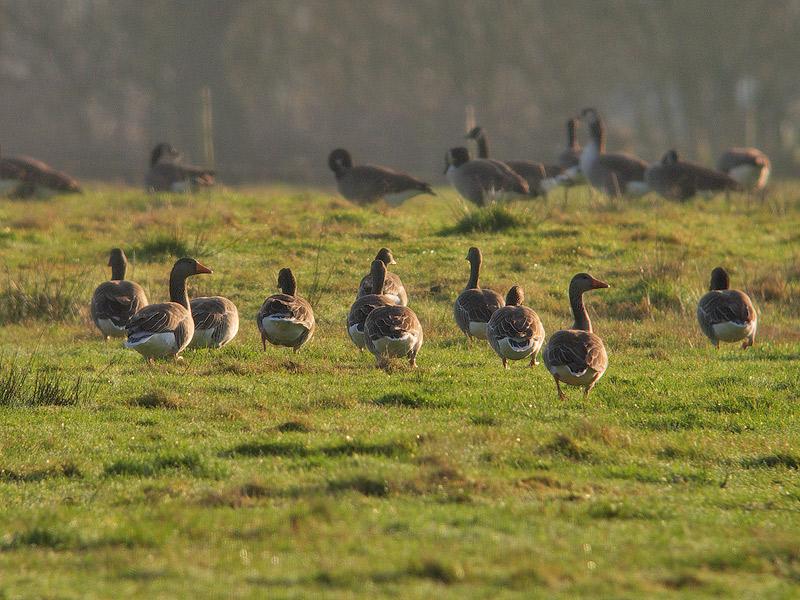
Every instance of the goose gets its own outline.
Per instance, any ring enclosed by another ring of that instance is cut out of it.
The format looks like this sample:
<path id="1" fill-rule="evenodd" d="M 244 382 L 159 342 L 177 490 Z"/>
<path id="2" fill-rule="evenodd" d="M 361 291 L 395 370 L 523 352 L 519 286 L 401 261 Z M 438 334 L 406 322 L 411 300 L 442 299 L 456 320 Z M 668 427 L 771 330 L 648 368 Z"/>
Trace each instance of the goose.
<path id="1" fill-rule="evenodd" d="M 530 161 L 495 161 L 489 158 L 488 139 L 486 132 L 481 126 L 476 126 L 467 133 L 466 138 L 474 140 L 478 148 L 478 157 L 506 166 L 527 181 L 529 189 L 529 195 L 533 197 L 546 193 L 541 183 L 547 178 L 555 177 L 561 173 L 562 169 L 556 165 L 546 165 L 540 162 Z"/>
<path id="2" fill-rule="evenodd" d="M 395 299 L 385 294 L 380 295 L 369 293 L 360 294 L 350 309 L 347 320 L 348 334 L 355 345 L 361 350 L 366 346 L 364 327 L 365 322 L 369 314 L 376 308 L 384 306 L 399 305 Z M 387 274 L 385 261 L 377 257 L 371 264 L 370 279 L 379 287 L 387 288 L 383 283 Z"/>
<path id="3" fill-rule="evenodd" d="M 408 304 L 407 294 L 401 279 L 395 274 L 385 271 L 384 283 L 381 293 L 389 298 L 396 304 L 404 306 Z M 373 279 L 372 271 L 363 277 L 360 283 L 357 297 L 374 293 L 375 288 L 373 285 Z M 384 247 L 380 249 L 375 259 L 382 262 L 386 266 L 397 264 L 390 249 Z"/>
<path id="4" fill-rule="evenodd" d="M 54 192 L 75 193 L 81 193 L 81 187 L 76 179 L 60 171 L 54 169 L 42 161 L 26 156 L 16 156 L 4 157 L 0 154 L 0 193 L 7 193 L 16 198 L 26 198 L 35 194 L 38 188 L 43 188 Z"/>
<path id="5" fill-rule="evenodd" d="M 482 252 L 476 247 L 471 247 L 465 259 L 470 262 L 471 268 L 469 281 L 454 303 L 454 318 L 458 326 L 470 341 L 474 337 L 481 339 L 487 339 L 487 325 L 494 312 L 505 305 L 503 298 L 496 291 L 481 288 L 479 284 L 479 278 L 482 261 Z"/>
<path id="6" fill-rule="evenodd" d="M 587 108 L 582 111 L 582 117 L 587 119 L 590 133 L 590 140 L 582 150 L 579 163 L 580 169 L 592 187 L 600 190 L 610 196 L 633 195 L 633 196 L 646 194 L 648 189 L 644 179 L 647 163 L 640 159 L 629 154 L 621 153 L 605 153 L 605 124 L 595 109 Z"/>
<path id="7" fill-rule="evenodd" d="M 376 359 L 378 367 L 383 368 L 387 366 L 389 359 L 407 357 L 411 367 L 416 367 L 416 356 L 423 343 L 423 333 L 421 325 L 415 313 L 408 307 L 396 305 L 374 307 L 367 317 L 364 324 L 364 335 L 366 346 Z"/>
<path id="8" fill-rule="evenodd" d="M 210 169 L 183 164 L 181 160 L 181 155 L 174 147 L 167 143 L 160 143 L 151 151 L 150 168 L 146 176 L 145 185 L 146 189 L 151 192 L 188 192 L 200 187 L 206 187 L 213 186 L 215 182 L 215 172 Z"/>
<path id="9" fill-rule="evenodd" d="M 523 305 L 524 299 L 524 293 L 522 288 L 514 285 L 507 294 L 504 307 L 498 308 L 492 315 L 487 326 L 487 339 L 491 347 L 501 359 L 504 368 L 508 369 L 508 360 L 520 360 L 531 357 L 530 366 L 538 365 L 537 356 L 545 339 L 545 332 L 542 324 L 536 312 Z"/>
<path id="10" fill-rule="evenodd" d="M 753 345 L 757 328 L 757 314 L 749 296 L 740 290 L 730 289 L 730 282 L 729 275 L 723 267 L 717 267 L 711 272 L 710 291 L 700 299 L 697 309 L 697 316 L 700 328 L 718 350 L 720 341 L 727 342 L 737 342 L 744 339 L 741 348 L 745 349 Z"/>
<path id="11" fill-rule="evenodd" d="M 239 324 L 239 317 L 237 307 L 230 299 L 220 296 L 194 298 L 189 302 L 194 325 L 194 334 L 190 343 L 189 348 L 221 348 L 231 341 L 238 334 Z"/>
<path id="12" fill-rule="evenodd" d="M 339 193 L 345 198 L 356 203 L 372 203 L 384 199 L 390 206 L 398 206 L 412 197 L 423 194 L 436 195 L 430 185 L 408 174 L 385 167 L 365 164 L 353 166 L 351 155 L 347 150 L 339 148 L 331 152 L 328 159 L 328 163 L 335 176 Z"/>
<path id="13" fill-rule="evenodd" d="M 685 200 L 700 193 L 709 193 L 740 189 L 740 185 L 725 173 L 713 170 L 692 162 L 681 160 L 676 150 L 669 150 L 663 157 L 661 161 L 648 166 L 645 175 L 645 181 L 650 189 L 669 199 L 680 200 Z"/>
<path id="14" fill-rule="evenodd" d="M 278 280 L 278 286 L 282 293 L 272 295 L 266 298 L 258 312 L 257 321 L 262 340 L 262 346 L 266 351 L 266 342 L 276 345 L 290 347 L 296 352 L 313 337 L 315 329 L 315 320 L 312 308 L 308 301 L 296 294 L 297 285 L 295 277 L 290 268 L 283 268 L 279 271 Z"/>
<path id="15" fill-rule="evenodd" d="M 569 288 L 569 297 L 574 319 L 571 329 L 561 330 L 552 335 L 543 353 L 544 364 L 555 380 L 559 398 L 564 400 L 565 396 L 561 389 L 560 382 L 570 385 L 583 387 L 585 399 L 608 366 L 607 354 L 602 339 L 592 332 L 592 325 L 583 302 L 583 293 L 590 290 L 610 287 L 607 283 L 596 279 L 587 273 L 579 273 L 572 278 Z"/>
<path id="16" fill-rule="evenodd" d="M 549 177 L 542 182 L 542 188 L 547 192 L 560 186 L 564 187 L 568 187 L 585 183 L 585 178 L 581 172 L 580 167 L 580 163 L 581 147 L 577 140 L 577 131 L 578 119 L 574 118 L 567 119 L 566 127 L 567 131 L 567 145 L 563 151 L 559 154 L 558 161 L 558 165 L 561 169 L 561 172 L 553 177 Z M 567 192 L 565 188 L 565 199 Z"/>
<path id="17" fill-rule="evenodd" d="M 718 170 L 726 173 L 746 189 L 753 191 L 763 191 L 768 183 L 771 171 L 771 162 L 767 155 L 757 148 L 730 148 L 721 155 L 717 165 Z"/>
<path id="18" fill-rule="evenodd" d="M 528 196 L 530 191 L 526 180 L 502 163 L 486 159 L 470 159 L 468 151 L 465 147 L 456 147 L 450 149 L 446 155 L 445 173 L 449 182 L 463 198 L 479 206 L 483 206 L 490 200 L 516 196 Z"/>
<path id="19" fill-rule="evenodd" d="M 139 284 L 125 279 L 127 259 L 123 250 L 115 247 L 111 252 L 107 266 L 111 267 L 112 271 L 111 280 L 101 283 L 94 291 L 90 305 L 91 319 L 107 341 L 110 337 L 126 337 L 126 324 L 134 314 L 149 304 L 145 292 Z"/>
<path id="20" fill-rule="evenodd" d="M 157 358 L 173 356 L 178 360 L 182 358 L 179 355 L 191 342 L 195 329 L 186 288 L 186 279 L 190 276 L 201 274 L 209 274 L 214 272 L 193 258 L 185 257 L 177 260 L 171 271 L 169 283 L 170 301 L 165 303 L 153 304 L 139 310 L 127 323 L 127 339 L 123 346 L 137 351 L 150 362 Z"/>

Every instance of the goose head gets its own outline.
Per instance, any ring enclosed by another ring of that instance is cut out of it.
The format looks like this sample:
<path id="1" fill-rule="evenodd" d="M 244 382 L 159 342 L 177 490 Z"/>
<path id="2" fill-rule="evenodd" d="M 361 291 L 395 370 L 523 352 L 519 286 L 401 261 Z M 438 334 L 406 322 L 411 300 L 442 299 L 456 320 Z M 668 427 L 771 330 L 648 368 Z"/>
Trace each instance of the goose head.
<path id="1" fill-rule="evenodd" d="M 729 275 L 723 267 L 715 267 L 711 273 L 710 290 L 728 290 L 730 285 L 729 279 Z"/>
<path id="2" fill-rule="evenodd" d="M 521 306 L 524 301 L 524 293 L 523 289 L 519 286 L 515 285 L 509 289 L 506 298 L 506 306 Z"/>
<path id="3" fill-rule="evenodd" d="M 296 292 L 296 285 L 297 287 L 296 279 L 290 268 L 283 268 L 279 271 L 278 278 L 278 286 L 282 293 L 290 296 L 294 296 Z"/>
<path id="4" fill-rule="evenodd" d="M 379 250 L 376 256 L 375 260 L 381 261 L 385 266 L 397 264 L 390 249 L 384 247 Z"/>
<path id="5" fill-rule="evenodd" d="M 609 284 L 593 277 L 587 273 L 579 273 L 572 278 L 569 289 L 570 293 L 570 296 L 583 294 L 585 292 L 594 289 L 610 288 Z"/>
<path id="6" fill-rule="evenodd" d="M 475 126 L 465 135 L 465 139 L 477 140 L 484 137 L 484 129 L 480 126 Z"/>
<path id="7" fill-rule="evenodd" d="M 201 274 L 211 274 L 213 271 L 195 259 L 190 257 L 185 257 L 178 260 L 174 265 L 172 271 L 172 276 L 181 279 L 185 279 L 191 276 Z"/>
<path id="8" fill-rule="evenodd" d="M 604 124 L 596 109 L 592 108 L 584 108 L 581 112 L 581 119 L 586 120 L 591 138 L 601 144 L 602 144 L 605 138 L 605 129 Z"/>
<path id="9" fill-rule="evenodd" d="M 469 153 L 466 147 L 454 147 L 447 152 L 446 157 L 445 174 L 450 167 L 458 168 L 470 160 Z"/>
<path id="10" fill-rule="evenodd" d="M 178 159 L 180 155 L 178 151 L 170 144 L 166 143 L 158 143 L 152 151 L 150 163 L 151 167 L 154 166 L 160 162 L 165 162 L 174 161 Z"/>
<path id="11" fill-rule="evenodd" d="M 676 165 L 679 161 L 679 156 L 676 150 L 672 149 L 664 154 L 661 161 L 663 165 Z"/>
<path id="12" fill-rule="evenodd" d="M 328 161 L 329 168 L 333 171 L 337 178 L 342 177 L 348 169 L 349 170 L 352 166 L 352 161 L 350 153 L 347 150 L 339 148 L 332 151 L 329 156 Z"/>
<path id="13" fill-rule="evenodd" d="M 469 264 L 480 264 L 482 261 L 482 253 L 478 247 L 470 247 L 467 254 L 465 259 L 471 263 Z"/>

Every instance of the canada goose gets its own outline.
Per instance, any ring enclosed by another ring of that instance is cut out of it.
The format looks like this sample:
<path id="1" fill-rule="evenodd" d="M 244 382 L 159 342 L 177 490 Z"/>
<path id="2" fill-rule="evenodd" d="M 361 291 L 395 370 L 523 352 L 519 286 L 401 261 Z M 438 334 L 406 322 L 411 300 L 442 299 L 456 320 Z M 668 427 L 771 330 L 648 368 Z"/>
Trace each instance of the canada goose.
<path id="1" fill-rule="evenodd" d="M 194 324 L 194 334 L 190 343 L 190 348 L 220 348 L 224 346 L 234 338 L 238 332 L 239 324 L 239 317 L 237 307 L 230 299 L 219 296 L 193 298 L 189 303 Z"/>
<path id="2" fill-rule="evenodd" d="M 145 186 L 148 191 L 153 192 L 165 191 L 170 192 L 190 192 L 199 187 L 213 186 L 215 182 L 215 174 L 213 170 L 181 163 L 181 155 L 174 147 L 166 143 L 160 143 L 151 151 L 150 168 L 146 176 Z"/>
<path id="3" fill-rule="evenodd" d="M 125 279 L 127 259 L 122 249 L 114 248 L 111 252 L 107 266 L 111 267 L 112 273 L 111 280 L 100 284 L 95 290 L 92 297 L 90 308 L 92 320 L 105 338 L 126 336 L 126 326 L 130 318 L 138 311 L 148 305 L 146 294 L 139 284 Z"/>
<path id="4" fill-rule="evenodd" d="M 493 314 L 497 309 L 505 305 L 503 298 L 496 292 L 490 289 L 482 289 L 479 284 L 479 278 L 482 261 L 482 252 L 476 247 L 470 247 L 466 258 L 470 263 L 471 268 L 469 281 L 454 303 L 454 318 L 458 326 L 470 340 L 474 337 L 481 339 L 487 339 L 487 325 Z"/>
<path id="5" fill-rule="evenodd" d="M 645 181 L 650 189 L 669 199 L 684 200 L 701 193 L 734 190 L 740 189 L 739 184 L 725 173 L 713 170 L 692 162 L 681 160 L 675 150 L 669 150 L 660 161 L 649 166 L 645 173 Z"/>
<path id="6" fill-rule="evenodd" d="M 544 363 L 556 382 L 559 398 L 563 400 L 565 396 L 560 387 L 560 383 L 584 387 L 585 398 L 605 371 L 608 365 L 607 353 L 601 338 L 592 332 L 592 325 L 583 302 L 583 293 L 592 289 L 609 288 L 608 284 L 596 279 L 585 273 L 579 273 L 572 278 L 569 288 L 569 298 L 575 322 L 570 329 L 558 331 L 552 335 L 543 353 Z"/>
<path id="7" fill-rule="evenodd" d="M 605 153 L 605 124 L 594 108 L 587 108 L 582 111 L 582 117 L 587 119 L 590 135 L 590 140 L 584 147 L 581 153 L 579 164 L 581 171 L 592 187 L 600 190 L 610 196 L 633 195 L 642 195 L 648 191 L 644 178 L 647 166 L 646 162 L 629 154 L 621 153 Z"/>
<path id="8" fill-rule="evenodd" d="M 529 189 L 529 195 L 534 197 L 545 193 L 542 183 L 544 179 L 554 177 L 560 174 L 562 170 L 558 165 L 546 165 L 540 162 L 530 161 L 496 161 L 489 158 L 488 137 L 483 127 L 477 126 L 467 133 L 466 138 L 474 140 L 478 148 L 478 157 L 506 166 L 527 181 Z"/>
<path id="9" fill-rule="evenodd" d="M 369 293 L 365 294 L 360 294 L 351 307 L 347 319 L 348 334 L 360 351 L 366 346 L 364 326 L 367 317 L 376 307 L 397 305 L 396 299 L 387 295 Z M 375 283 L 377 288 L 386 288 L 384 281 L 387 274 L 385 261 L 377 257 L 371 264 L 370 281 Z"/>
<path id="10" fill-rule="evenodd" d="M 502 163 L 486 159 L 470 159 L 468 151 L 465 147 L 456 147 L 449 150 L 446 156 L 445 174 L 448 180 L 463 198 L 481 207 L 492 199 L 500 199 L 511 196 L 528 196 L 529 188 L 526 180 Z"/>
<path id="11" fill-rule="evenodd" d="M 411 367 L 416 367 L 416 356 L 423 343 L 423 332 L 419 320 L 413 311 L 409 307 L 394 305 L 375 307 L 367 317 L 364 324 L 364 335 L 367 348 L 375 357 L 379 367 L 386 367 L 389 359 L 407 357 Z"/>
<path id="12" fill-rule="evenodd" d="M 339 193 L 348 200 L 358 203 L 371 203 L 383 199 L 392 206 L 398 206 L 408 199 L 421 194 L 436 195 L 430 185 L 406 173 L 379 166 L 365 164 L 353 166 L 351 155 L 345 150 L 340 148 L 332 151 L 328 160 L 329 168 L 334 172 Z"/>
<path id="13" fill-rule="evenodd" d="M 262 340 L 262 346 L 266 351 L 266 342 L 276 345 L 290 347 L 296 352 L 313 337 L 315 329 L 315 320 L 312 308 L 308 301 L 296 294 L 297 282 L 290 268 L 283 268 L 279 271 L 278 280 L 278 286 L 282 293 L 272 295 L 266 298 L 258 312 L 257 321 Z"/>
<path id="14" fill-rule="evenodd" d="M 740 290 L 730 289 L 729 275 L 723 267 L 717 267 L 711 272 L 710 291 L 703 296 L 698 303 L 697 316 L 700 328 L 718 350 L 720 341 L 727 342 L 736 342 L 740 340 L 744 340 L 741 347 L 745 349 L 753 345 L 757 327 L 757 315 L 749 296 Z"/>
<path id="15" fill-rule="evenodd" d="M 501 359 L 504 367 L 508 369 L 508 360 L 521 360 L 531 356 L 530 367 L 538 364 L 537 355 L 541 348 L 545 337 L 545 332 L 542 324 L 536 312 L 523 305 L 524 295 L 522 288 L 514 285 L 509 291 L 506 297 L 505 306 L 497 309 L 492 315 L 487 326 L 487 339 L 490 345 Z"/>
<path id="16" fill-rule="evenodd" d="M 566 125 L 567 135 L 567 144 L 564 150 L 559 154 L 558 161 L 561 172 L 553 177 L 549 177 L 542 182 L 542 187 L 546 192 L 559 187 L 568 187 L 585 183 L 585 178 L 581 172 L 580 167 L 580 163 L 581 147 L 577 140 L 577 131 L 578 119 L 574 118 L 569 118 Z M 565 199 L 568 191 L 565 188 Z"/>
<path id="17" fill-rule="evenodd" d="M 77 180 L 67 174 L 54 169 L 42 161 L 26 156 L 18 156 L 4 157 L 0 154 L 0 193 L 6 193 L 13 197 L 20 198 L 26 198 L 35 194 L 40 187 L 51 191 L 69 193 L 81 193 L 81 187 Z"/>
<path id="18" fill-rule="evenodd" d="M 755 148 L 731 148 L 721 155 L 717 165 L 718 170 L 726 173 L 746 189 L 753 191 L 763 191 L 767 184 L 771 173 L 771 162 L 766 154 Z"/>
<path id="19" fill-rule="evenodd" d="M 200 274 L 209 274 L 213 271 L 192 258 L 185 257 L 177 260 L 172 269 L 169 282 L 170 302 L 150 305 L 138 311 L 127 323 L 127 339 L 123 346 L 137 351 L 150 362 L 157 358 L 174 356 L 179 359 L 179 353 L 191 343 L 195 329 L 186 288 L 186 279 L 190 276 Z"/>
<path id="20" fill-rule="evenodd" d="M 384 295 L 391 299 L 393 303 L 404 306 L 408 304 L 407 294 L 401 279 L 395 274 L 386 271 L 382 291 L 374 291 L 372 271 L 363 277 L 360 283 L 357 297 L 375 293 L 379 293 Z M 390 250 L 384 247 L 380 249 L 375 259 L 383 262 L 386 267 L 397 264 Z"/>

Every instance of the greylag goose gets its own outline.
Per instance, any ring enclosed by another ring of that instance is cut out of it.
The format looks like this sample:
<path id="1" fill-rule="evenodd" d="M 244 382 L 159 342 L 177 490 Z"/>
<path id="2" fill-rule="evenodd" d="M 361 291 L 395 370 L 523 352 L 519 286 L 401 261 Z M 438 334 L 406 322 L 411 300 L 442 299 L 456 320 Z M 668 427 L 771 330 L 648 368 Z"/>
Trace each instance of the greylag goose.
<path id="1" fill-rule="evenodd" d="M 395 304 L 406 306 L 408 303 L 407 293 L 401 280 L 398 276 L 385 270 L 384 282 L 382 291 L 376 292 L 373 283 L 373 278 L 372 271 L 363 277 L 360 283 L 357 297 L 375 293 L 379 293 L 389 297 Z M 380 249 L 374 260 L 380 260 L 386 266 L 397 264 L 390 250 L 384 247 Z"/>
<path id="2" fill-rule="evenodd" d="M 329 156 L 328 163 L 335 176 L 339 193 L 348 200 L 358 203 L 371 203 L 383 199 L 392 206 L 396 206 L 413 197 L 421 194 L 436 195 L 430 185 L 406 173 L 380 166 L 368 165 L 353 165 L 351 156 L 347 150 L 339 148 L 332 151 Z"/>
<path id="3" fill-rule="evenodd" d="M 558 331 L 552 335 L 543 353 L 544 363 L 556 382 L 559 398 L 563 400 L 565 396 L 560 387 L 560 382 L 570 385 L 583 387 L 585 398 L 605 371 L 608 365 L 607 355 L 602 339 L 592 332 L 592 325 L 583 302 L 583 293 L 590 290 L 609 287 L 607 283 L 600 281 L 585 273 L 579 273 L 572 278 L 569 288 L 569 298 L 575 322 L 570 329 Z"/>
<path id="4" fill-rule="evenodd" d="M 131 317 L 138 311 L 148 305 L 146 294 L 139 284 L 125 279 L 127 264 L 127 259 L 122 249 L 114 248 L 110 254 L 108 265 L 112 271 L 111 280 L 100 284 L 95 290 L 92 297 L 90 308 L 92 320 L 105 338 L 126 336 L 126 326 Z"/>
<path id="5" fill-rule="evenodd" d="M 308 301 L 296 294 L 297 282 L 290 268 L 282 268 L 278 276 L 278 286 L 282 293 L 267 297 L 258 312 L 257 321 L 262 340 L 262 345 L 265 351 L 267 341 L 274 345 L 290 347 L 296 352 L 313 337 L 315 329 L 315 320 L 312 308 Z"/>
<path id="6" fill-rule="evenodd" d="M 697 316 L 700 328 L 718 350 L 720 341 L 727 342 L 737 342 L 743 339 L 742 350 L 753 345 L 757 327 L 757 315 L 749 296 L 740 290 L 730 289 L 729 275 L 723 267 L 717 267 L 712 271 L 710 283 L 710 291 L 703 296 L 698 303 Z"/>
<path id="7" fill-rule="evenodd" d="M 449 150 L 446 156 L 445 173 L 449 182 L 463 198 L 479 206 L 483 206 L 493 199 L 502 199 L 506 197 L 527 196 L 530 192 L 527 181 L 501 162 L 484 159 L 470 159 L 468 151 L 465 147 L 456 147 Z"/>
<path id="8" fill-rule="evenodd" d="M 648 166 L 645 175 L 645 181 L 650 189 L 669 199 L 684 200 L 692 197 L 700 193 L 712 193 L 722 191 L 738 190 L 741 186 L 724 172 L 713 170 L 692 162 L 681 160 L 675 150 L 670 150 L 664 156 L 661 161 Z"/>
<path id="9" fill-rule="evenodd" d="M 0 193 L 6 193 L 13 197 L 20 198 L 26 198 L 35 194 L 40 187 L 51 191 L 69 193 L 81 193 L 81 186 L 76 179 L 60 171 L 54 169 L 42 161 L 26 156 L 18 156 L 4 157 L 0 156 Z"/>
<path id="10" fill-rule="evenodd" d="M 193 298 L 190 302 L 190 307 L 194 324 L 194 334 L 190 344 L 190 348 L 220 348 L 224 346 L 234 338 L 238 332 L 239 324 L 239 317 L 237 307 L 230 299 L 219 296 Z"/>
<path id="11" fill-rule="evenodd" d="M 520 360 L 530 357 L 530 367 L 538 364 L 537 355 L 541 348 L 545 337 L 545 332 L 542 324 L 536 312 L 523 305 L 524 295 L 522 288 L 514 285 L 507 294 L 504 307 L 498 308 L 492 315 L 487 326 L 487 339 L 490 345 L 501 359 L 504 367 L 508 369 L 508 360 Z"/>
<path id="12" fill-rule="evenodd" d="M 186 286 L 186 279 L 190 276 L 201 274 L 209 274 L 213 271 L 192 258 L 185 257 L 178 260 L 172 268 L 169 282 L 170 302 L 150 305 L 138 311 L 129 321 L 126 328 L 127 336 L 125 347 L 137 351 L 150 362 L 157 358 L 173 356 L 179 359 L 179 353 L 187 347 L 191 341 L 194 333 L 194 326 Z"/>
<path id="13" fill-rule="evenodd" d="M 189 165 L 181 163 L 181 154 L 168 143 L 160 143 L 151 151 L 150 168 L 146 176 L 145 185 L 146 189 L 151 192 L 165 191 L 170 192 L 189 192 L 201 187 L 213 186 L 215 182 L 215 172 L 210 169 Z"/>
<path id="14" fill-rule="evenodd" d="M 490 160 L 506 166 L 526 180 L 529 188 L 529 195 L 533 197 L 544 194 L 543 181 L 547 178 L 555 177 L 561 173 L 562 169 L 556 165 L 547 165 L 540 162 L 520 160 L 516 161 L 495 161 L 489 158 L 488 137 L 484 129 L 480 126 L 476 126 L 466 134 L 466 138 L 474 140 L 478 148 L 478 158 Z"/>
<path id="15" fill-rule="evenodd" d="M 459 295 L 454 304 L 454 318 L 458 326 L 470 340 L 474 337 L 481 339 L 487 339 L 487 325 L 494 312 L 505 305 L 502 297 L 496 291 L 481 288 L 479 282 L 480 271 L 482 262 L 482 252 L 476 247 L 471 247 L 466 257 L 471 267 L 469 280 L 465 288 Z"/>
<path id="16" fill-rule="evenodd" d="M 587 119 L 590 135 L 590 140 L 582 150 L 579 163 L 581 171 L 592 187 L 596 188 L 610 196 L 633 195 L 641 195 L 647 193 L 648 189 L 644 179 L 647 163 L 633 155 L 622 153 L 605 153 L 605 124 L 594 108 L 583 109 L 582 117 Z"/>
<path id="17" fill-rule="evenodd" d="M 718 170 L 726 173 L 740 184 L 743 188 L 753 191 L 763 191 L 767 184 L 771 173 L 771 163 L 767 155 L 757 148 L 732 148 L 726 151 L 721 155 L 717 165 Z"/>
<path id="18" fill-rule="evenodd" d="M 348 334 L 356 346 L 361 350 L 366 346 L 364 327 L 365 322 L 369 314 L 376 308 L 383 306 L 399 305 L 394 298 L 386 295 L 368 293 L 360 294 L 350 309 L 347 320 Z M 384 280 L 387 274 L 385 262 L 378 257 L 371 264 L 370 280 L 376 284 L 376 288 L 381 287 L 385 290 Z"/>
<path id="19" fill-rule="evenodd" d="M 389 359 L 407 357 L 411 367 L 416 367 L 416 356 L 423 343 L 423 332 L 419 320 L 413 311 L 409 307 L 394 305 L 376 307 L 368 315 L 364 324 L 364 335 L 367 348 L 375 357 L 379 367 L 387 367 Z"/>

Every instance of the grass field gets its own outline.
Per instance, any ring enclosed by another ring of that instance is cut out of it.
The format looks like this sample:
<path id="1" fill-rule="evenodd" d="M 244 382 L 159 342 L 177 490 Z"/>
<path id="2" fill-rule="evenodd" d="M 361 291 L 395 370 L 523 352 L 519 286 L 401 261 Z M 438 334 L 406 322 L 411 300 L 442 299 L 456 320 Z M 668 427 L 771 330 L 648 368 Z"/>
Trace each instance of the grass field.
<path id="1" fill-rule="evenodd" d="M 325 193 L 286 188 L 224 190 L 197 196 L 148 196 L 140 191 L 99 186 L 82 196 L 30 202 L 0 201 L 0 598 L 347 597 L 461 598 L 466 597 L 797 597 L 800 575 L 800 184 L 778 184 L 764 205 L 739 196 L 670 204 L 653 197 L 614 203 L 575 189 L 565 206 L 561 195 L 459 220 L 464 212 L 449 189 L 394 209 L 363 209 Z M 565 290 L 573 273 L 586 270 L 613 286 L 586 296 L 593 322 L 609 350 L 610 368 L 586 402 L 574 387 L 562 403 L 545 368 L 514 364 L 507 373 L 486 343 L 469 347 L 452 320 L 452 302 L 468 278 L 467 248 L 479 244 L 485 256 L 483 284 L 503 292 L 519 283 L 550 334 L 572 322 Z M 237 339 L 221 351 L 187 351 L 183 363 L 162 362 L 151 368 L 118 341 L 104 342 L 87 318 L 92 287 L 109 277 L 108 250 L 122 246 L 133 263 L 127 276 L 143 284 L 152 302 L 166 300 L 168 272 L 175 257 L 191 253 L 215 272 L 191 280 L 190 294 L 223 294 L 237 302 L 243 322 Z M 381 245 L 390 246 L 426 335 L 416 371 L 398 363 L 389 373 L 376 369 L 369 353 L 359 354 L 348 340 L 343 322 L 360 278 Z M 717 264 L 730 268 L 733 285 L 751 293 L 761 316 L 756 346 L 745 352 L 732 345 L 716 352 L 695 326 L 695 306 Z M 291 266 L 317 314 L 318 334 L 299 354 L 273 347 L 262 353 L 254 316 L 282 266 Z M 468 231 L 494 224 L 499 232 Z"/>

